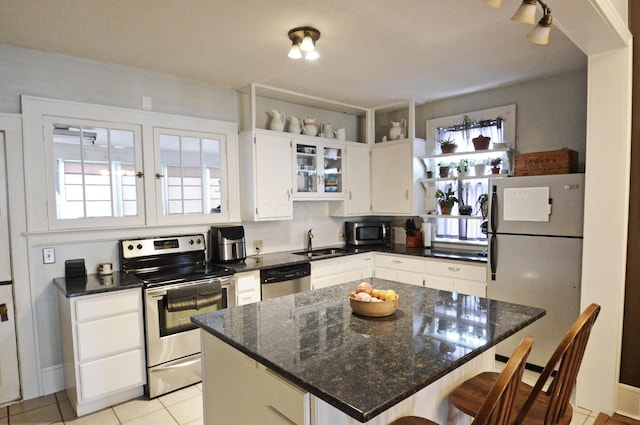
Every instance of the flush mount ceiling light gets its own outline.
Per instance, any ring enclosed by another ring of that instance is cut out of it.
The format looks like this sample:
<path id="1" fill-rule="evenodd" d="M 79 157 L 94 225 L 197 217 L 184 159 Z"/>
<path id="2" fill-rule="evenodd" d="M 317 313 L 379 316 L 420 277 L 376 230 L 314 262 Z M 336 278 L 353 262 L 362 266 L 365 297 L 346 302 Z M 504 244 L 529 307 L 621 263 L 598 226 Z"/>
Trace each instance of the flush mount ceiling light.
<path id="1" fill-rule="evenodd" d="M 524 0 L 511 19 L 514 21 L 524 23 L 535 24 L 536 7 L 539 3 L 543 11 L 543 16 L 533 30 L 527 35 L 527 39 L 531 42 L 537 44 L 545 45 L 549 43 L 549 37 L 552 21 L 551 9 L 541 0 Z M 498 9 L 501 5 L 501 0 L 484 0 L 487 5 Z"/>
<path id="2" fill-rule="evenodd" d="M 320 33 L 316 28 L 306 27 L 298 27 L 293 29 L 288 32 L 288 36 L 292 43 L 288 56 L 294 59 L 299 59 L 304 56 L 308 60 L 316 60 L 319 56 L 319 55 L 315 48 L 315 44 L 320 37 Z"/>

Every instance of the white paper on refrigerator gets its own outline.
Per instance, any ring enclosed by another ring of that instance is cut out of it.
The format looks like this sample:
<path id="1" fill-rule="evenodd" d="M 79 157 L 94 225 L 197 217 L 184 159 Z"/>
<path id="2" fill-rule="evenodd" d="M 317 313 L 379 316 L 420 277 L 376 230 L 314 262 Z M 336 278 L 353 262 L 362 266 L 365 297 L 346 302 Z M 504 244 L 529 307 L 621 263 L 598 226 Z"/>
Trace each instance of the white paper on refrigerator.
<path id="1" fill-rule="evenodd" d="M 551 206 L 549 202 L 549 187 L 527 187 L 525 188 L 505 188 L 503 199 L 503 219 L 506 221 L 523 221 L 548 222 L 551 211 Z"/>

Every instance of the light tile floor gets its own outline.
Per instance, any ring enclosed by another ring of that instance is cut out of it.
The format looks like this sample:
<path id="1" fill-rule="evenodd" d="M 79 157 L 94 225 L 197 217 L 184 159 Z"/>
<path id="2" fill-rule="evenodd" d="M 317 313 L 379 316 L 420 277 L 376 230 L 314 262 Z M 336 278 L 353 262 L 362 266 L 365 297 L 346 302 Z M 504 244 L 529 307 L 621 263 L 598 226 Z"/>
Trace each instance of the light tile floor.
<path id="1" fill-rule="evenodd" d="M 203 425 L 202 394 L 202 384 L 197 384 L 151 400 L 144 397 L 136 399 L 78 418 L 75 413 L 64 391 L 30 400 L 6 407 L 0 408 L 0 425 L 61 425 L 65 424 L 74 425 Z"/>
<path id="2" fill-rule="evenodd" d="M 203 425 L 202 400 L 202 384 L 197 384 L 181 390 L 150 400 L 144 397 L 126 402 L 79 418 L 75 416 L 73 409 L 64 391 L 19 403 L 8 407 L 0 408 L 0 425 L 61 425 L 65 424 L 74 425 Z M 571 425 L 593 425 L 598 413 L 575 407 Z M 533 372 L 525 371 L 524 381 L 533 384 L 538 376 Z"/>

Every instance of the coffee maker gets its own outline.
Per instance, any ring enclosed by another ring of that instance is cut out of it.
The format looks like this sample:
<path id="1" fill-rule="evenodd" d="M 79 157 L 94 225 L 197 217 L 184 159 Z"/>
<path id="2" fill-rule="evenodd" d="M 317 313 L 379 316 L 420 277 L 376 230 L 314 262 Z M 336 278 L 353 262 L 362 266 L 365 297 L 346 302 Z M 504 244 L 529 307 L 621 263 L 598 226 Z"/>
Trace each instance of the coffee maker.
<path id="1" fill-rule="evenodd" d="M 243 226 L 225 226 L 223 227 L 211 227 L 209 231 L 209 261 L 216 263 L 243 261 L 246 257 L 245 233 Z"/>

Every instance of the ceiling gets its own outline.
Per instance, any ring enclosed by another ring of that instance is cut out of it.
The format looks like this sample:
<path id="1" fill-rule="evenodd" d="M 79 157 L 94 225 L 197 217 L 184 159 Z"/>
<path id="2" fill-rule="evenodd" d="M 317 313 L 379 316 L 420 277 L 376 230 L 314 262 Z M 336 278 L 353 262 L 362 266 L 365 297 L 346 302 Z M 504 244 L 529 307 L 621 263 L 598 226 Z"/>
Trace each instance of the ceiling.
<path id="1" fill-rule="evenodd" d="M 480 0 L 181 0 L 0 0 L 0 43 L 149 70 L 236 89 L 254 82 L 361 106 L 374 107 L 409 98 L 424 102 L 587 67 L 587 58 L 555 25 L 552 30 L 550 44 L 546 46 L 533 45 L 524 38 L 533 27 L 509 20 L 521 1 L 504 0 L 501 9 L 490 8 Z M 317 46 L 321 58 L 314 62 L 288 59 L 287 55 L 290 44 L 287 35 L 288 29 L 309 24 L 322 31 Z M 553 15 L 556 22 L 561 22 L 562 16 Z"/>

